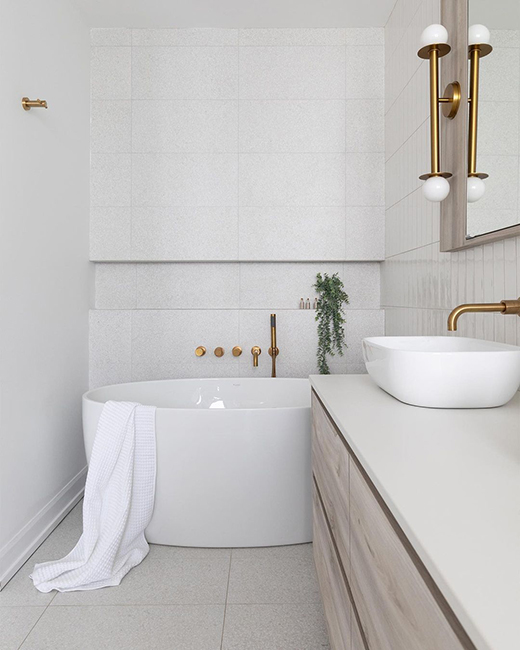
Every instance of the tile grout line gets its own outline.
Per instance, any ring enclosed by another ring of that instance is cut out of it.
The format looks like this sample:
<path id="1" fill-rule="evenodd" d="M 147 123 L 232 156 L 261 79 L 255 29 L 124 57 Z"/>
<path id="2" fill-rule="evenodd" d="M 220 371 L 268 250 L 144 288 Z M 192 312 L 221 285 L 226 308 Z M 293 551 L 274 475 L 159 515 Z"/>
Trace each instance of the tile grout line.
<path id="1" fill-rule="evenodd" d="M 20 644 L 19 646 L 18 644 L 17 650 L 20 650 L 23 646 L 46 612 L 55 598 L 57 594 L 54 594 L 50 601 L 49 601 L 44 609 L 41 614 L 25 636 Z"/>
<path id="2" fill-rule="evenodd" d="M 226 590 L 226 595 L 224 608 L 224 612 L 222 624 L 222 632 L 221 637 L 220 650 L 223 650 L 223 646 L 225 629 L 226 615 L 227 611 L 228 599 L 230 580 L 233 553 L 233 549 L 231 549 L 229 561 L 229 568 L 227 585 Z"/>

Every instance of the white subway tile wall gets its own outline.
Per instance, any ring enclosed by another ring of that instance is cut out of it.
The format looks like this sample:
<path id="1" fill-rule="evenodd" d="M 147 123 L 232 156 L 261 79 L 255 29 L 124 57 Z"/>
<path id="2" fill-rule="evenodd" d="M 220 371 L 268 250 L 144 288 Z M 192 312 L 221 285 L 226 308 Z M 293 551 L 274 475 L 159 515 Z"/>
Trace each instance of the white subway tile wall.
<path id="1" fill-rule="evenodd" d="M 520 238 L 506 240 L 456 253 L 439 253 L 439 206 L 424 200 L 418 175 L 429 168 L 429 143 L 428 68 L 416 55 L 420 33 L 428 24 L 440 22 L 440 0 L 398 0 L 385 29 L 386 74 L 385 91 L 386 259 L 381 268 L 381 304 L 386 313 L 386 335 L 446 335 L 446 320 L 450 310 L 459 303 L 477 301 L 494 301 L 517 297 L 520 291 Z M 520 319 L 493 315 L 466 315 L 460 320 L 458 335 L 477 337 L 520 345 Z M 500 161 L 485 149 L 479 161 L 499 174 Z M 515 198 L 504 192 L 502 209 L 506 209 Z M 509 153 L 503 147 L 512 145 L 498 141 L 499 154 Z M 509 180 L 518 200 L 517 180 Z M 483 144 L 489 146 L 490 136 Z"/>
<path id="2" fill-rule="evenodd" d="M 316 326 L 313 310 L 299 311 L 300 298 L 315 300 L 312 286 L 317 272 L 340 273 L 351 296 L 346 325 L 348 348 L 344 357 L 334 359 L 330 367 L 336 372 L 362 372 L 361 339 L 370 334 L 382 334 L 384 315 L 380 308 L 379 260 L 384 260 L 384 29 L 92 29 L 92 93 L 91 258 L 96 263 L 96 298 L 91 327 L 91 386 L 122 381 L 171 377 L 253 375 L 250 347 L 257 344 L 264 349 L 255 376 L 269 375 L 269 313 L 277 311 L 281 353 L 278 364 L 280 376 L 304 376 L 316 371 Z M 200 360 L 193 355 L 196 345 L 205 345 L 209 352 Z M 230 354 L 232 346 L 241 344 L 245 353 L 237 360 Z M 227 351 L 222 360 L 213 356 L 213 349 L 221 344 Z"/>

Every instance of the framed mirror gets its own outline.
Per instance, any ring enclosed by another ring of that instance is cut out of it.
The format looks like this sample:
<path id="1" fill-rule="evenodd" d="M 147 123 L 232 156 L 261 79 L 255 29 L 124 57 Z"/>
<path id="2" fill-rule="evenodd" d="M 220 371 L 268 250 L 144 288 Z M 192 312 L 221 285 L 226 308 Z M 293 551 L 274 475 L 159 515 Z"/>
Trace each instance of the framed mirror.
<path id="1" fill-rule="evenodd" d="M 458 250 L 520 234 L 520 0 L 456 0 L 442 0 L 441 17 L 451 35 L 452 51 L 442 70 L 443 78 L 460 79 L 462 100 L 456 119 L 442 123 L 442 138 L 444 166 L 453 172 L 452 189 L 449 197 L 441 203 L 441 251 Z"/>

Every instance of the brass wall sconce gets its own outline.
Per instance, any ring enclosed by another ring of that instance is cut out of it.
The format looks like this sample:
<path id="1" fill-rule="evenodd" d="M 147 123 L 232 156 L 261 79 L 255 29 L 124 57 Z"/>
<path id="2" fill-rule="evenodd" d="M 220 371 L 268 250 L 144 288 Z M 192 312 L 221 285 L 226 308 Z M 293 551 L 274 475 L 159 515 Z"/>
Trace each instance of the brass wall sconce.
<path id="1" fill-rule="evenodd" d="M 485 185 L 483 181 L 489 175 L 477 172 L 477 140 L 478 118 L 479 86 L 479 77 L 480 59 L 491 53 L 493 48 L 489 43 L 490 39 L 490 32 L 484 25 L 476 24 L 469 27 L 468 42 L 468 56 L 470 61 L 469 98 L 468 155 L 468 168 L 467 199 L 470 204 L 477 201 L 485 194 Z"/>
<path id="2" fill-rule="evenodd" d="M 460 106 L 461 96 L 461 86 L 456 80 L 446 86 L 443 96 L 439 97 L 439 59 L 450 52 L 451 48 L 448 44 L 448 32 L 442 25 L 434 24 L 426 28 L 421 35 L 421 47 L 417 54 L 422 59 L 429 60 L 430 64 L 430 127 L 431 149 L 431 172 L 420 176 L 420 179 L 426 181 L 423 186 L 423 192 L 426 199 L 435 202 L 439 202 L 445 199 L 450 191 L 450 186 L 447 180 L 453 174 L 440 171 L 440 143 L 439 106 L 443 103 L 443 115 L 449 119 L 453 119 L 456 115 Z"/>
<path id="3" fill-rule="evenodd" d="M 31 100 L 27 97 L 23 97 L 21 101 L 22 107 L 25 111 L 29 111 L 32 108 L 43 108 L 48 109 L 47 101 L 38 99 L 34 100 Z"/>

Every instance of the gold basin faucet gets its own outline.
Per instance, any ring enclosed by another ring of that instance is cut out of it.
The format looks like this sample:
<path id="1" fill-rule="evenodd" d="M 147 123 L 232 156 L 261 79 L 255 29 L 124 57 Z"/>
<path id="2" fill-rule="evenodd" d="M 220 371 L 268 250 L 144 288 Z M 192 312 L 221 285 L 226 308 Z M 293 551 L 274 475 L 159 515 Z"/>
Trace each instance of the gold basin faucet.
<path id="1" fill-rule="evenodd" d="M 276 314 L 271 314 L 270 318 L 271 320 L 271 346 L 269 349 L 269 354 L 272 358 L 272 370 L 271 377 L 276 377 L 276 358 L 279 353 L 279 348 L 277 347 L 276 330 Z"/>
<path id="2" fill-rule="evenodd" d="M 515 314 L 520 316 L 520 297 L 516 300 L 503 300 L 498 303 L 473 303 L 460 305 L 453 309 L 448 318 L 448 331 L 457 331 L 457 322 L 460 316 L 465 313 L 480 313 L 495 312 L 505 314 Z"/>

